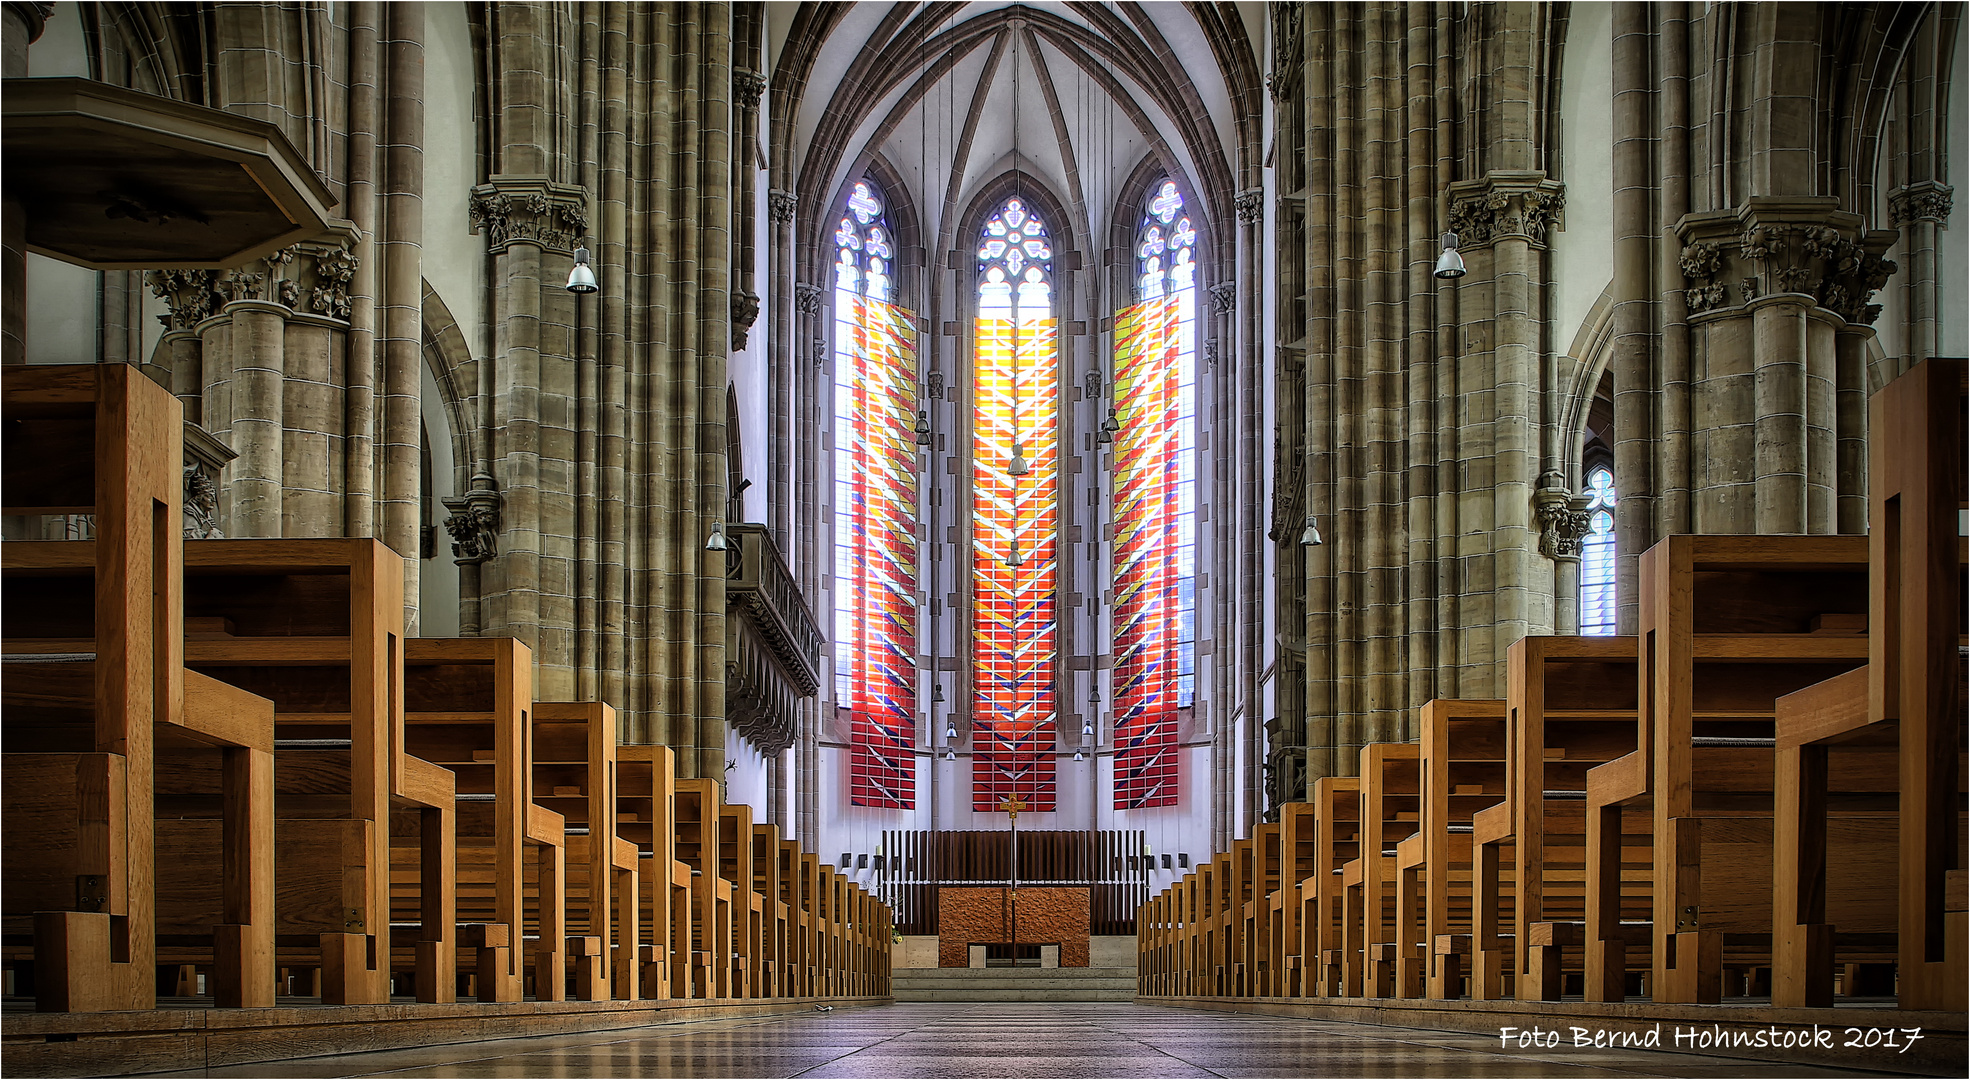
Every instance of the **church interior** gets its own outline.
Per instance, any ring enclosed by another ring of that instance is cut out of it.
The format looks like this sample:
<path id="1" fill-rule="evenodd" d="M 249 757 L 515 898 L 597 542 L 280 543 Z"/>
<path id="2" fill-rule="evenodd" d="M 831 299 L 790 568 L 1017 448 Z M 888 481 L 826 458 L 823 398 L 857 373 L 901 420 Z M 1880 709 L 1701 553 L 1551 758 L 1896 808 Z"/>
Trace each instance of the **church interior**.
<path id="1" fill-rule="evenodd" d="M 0 732 L 0 1059 L 9 1075 L 530 1075 L 1312 1075 L 1572 1075 L 1963 1075 L 1970 1060 L 1966 475 L 1970 246 L 1952 222 L 1951 166 L 1970 150 L 1963 2 L 1363 2 L 17 2 L 0 3 L 5 262 L 0 267 Z M 470 1070 L 486 1039 L 577 1054 Z M 1051 1044 L 965 1050 L 1024 1026 Z M 596 1052 L 633 1032 L 669 1048 Z"/>

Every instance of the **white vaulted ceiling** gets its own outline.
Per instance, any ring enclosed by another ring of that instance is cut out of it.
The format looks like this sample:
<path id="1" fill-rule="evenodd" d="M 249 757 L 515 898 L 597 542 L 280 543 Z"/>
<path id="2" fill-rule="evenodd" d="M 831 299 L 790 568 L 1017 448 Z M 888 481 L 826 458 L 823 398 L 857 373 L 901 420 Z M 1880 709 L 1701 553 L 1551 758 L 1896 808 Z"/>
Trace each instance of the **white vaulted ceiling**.
<path id="1" fill-rule="evenodd" d="M 1262 30 L 1263 6 L 1177 3 L 867 3 L 833 5 L 769 4 L 769 54 L 775 58 L 772 107 L 790 113 L 777 118 L 775 177 L 801 193 L 802 247 L 814 244 L 827 211 L 814 212 L 810 203 L 836 204 L 846 186 L 879 155 L 907 185 L 925 244 L 935 250 L 950 245 L 956 222 L 983 187 L 1014 168 L 1034 178 L 1064 205 L 1077 248 L 1106 235 L 1120 190 L 1146 155 L 1153 155 L 1199 197 L 1197 210 L 1213 235 L 1237 192 L 1256 185 L 1259 45 L 1250 34 Z"/>

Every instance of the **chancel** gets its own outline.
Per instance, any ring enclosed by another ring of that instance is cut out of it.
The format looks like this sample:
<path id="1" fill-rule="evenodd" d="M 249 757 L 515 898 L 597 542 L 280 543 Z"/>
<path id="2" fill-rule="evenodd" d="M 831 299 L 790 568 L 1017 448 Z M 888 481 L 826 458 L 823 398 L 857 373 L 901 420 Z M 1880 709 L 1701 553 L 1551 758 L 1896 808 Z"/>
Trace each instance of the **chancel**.
<path id="1" fill-rule="evenodd" d="M 0 2 L 5 263 L 0 266 L 0 598 L 6 613 L 0 693 L 0 1048 L 8 1075 L 301 1074 L 991 1076 L 1888 1072 L 1962 1076 L 1970 1066 L 1966 518 L 1970 249 L 1951 214 L 1970 118 L 1963 3 L 541 2 L 34 3 Z"/>

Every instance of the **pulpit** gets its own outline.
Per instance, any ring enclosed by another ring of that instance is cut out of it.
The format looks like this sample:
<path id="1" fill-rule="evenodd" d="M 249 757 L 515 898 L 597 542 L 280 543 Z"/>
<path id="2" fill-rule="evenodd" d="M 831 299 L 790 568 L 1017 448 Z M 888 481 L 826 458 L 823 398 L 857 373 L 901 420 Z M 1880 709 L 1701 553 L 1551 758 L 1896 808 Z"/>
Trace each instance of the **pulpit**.
<path id="1" fill-rule="evenodd" d="M 1091 918 L 1091 889 L 1083 887 L 1024 886 L 1014 889 L 1002 887 L 944 887 L 939 890 L 939 967 L 968 967 L 970 947 L 1002 945 L 1057 946 L 1060 967 L 1088 967 Z"/>

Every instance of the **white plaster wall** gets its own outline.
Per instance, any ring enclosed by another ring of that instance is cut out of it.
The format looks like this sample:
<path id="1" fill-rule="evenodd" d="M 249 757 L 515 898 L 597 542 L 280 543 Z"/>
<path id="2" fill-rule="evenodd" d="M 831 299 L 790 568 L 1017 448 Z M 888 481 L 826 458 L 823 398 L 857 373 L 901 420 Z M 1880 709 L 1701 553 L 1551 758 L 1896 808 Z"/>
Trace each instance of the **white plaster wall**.
<path id="1" fill-rule="evenodd" d="M 57 4 L 45 23 L 42 35 L 30 47 L 28 75 L 32 77 L 93 77 L 86 41 L 81 20 L 79 3 Z"/>
<path id="2" fill-rule="evenodd" d="M 427 637 L 456 637 L 459 631 L 459 572 L 451 554 L 449 536 L 441 526 L 446 514 L 442 500 L 455 494 L 453 435 L 448 415 L 442 407 L 436 380 L 428 365 L 421 365 L 421 418 L 430 456 L 434 523 L 437 533 L 433 557 L 422 562 L 419 578 L 419 609 L 418 634 Z"/>
<path id="3" fill-rule="evenodd" d="M 1970 293 L 1970 226 L 1965 223 L 1970 214 L 1970 188 L 1965 187 L 1962 165 L 1956 164 L 1955 173 L 1945 179 L 1961 193 L 1950 219 L 1939 232 L 1939 295 L 1942 301 L 1938 341 L 1939 355 L 1954 357 L 1970 356 L 1970 305 L 1963 302 Z M 1944 161 L 1955 164 L 1963 161 L 1962 153 L 1970 149 L 1970 84 L 1966 84 L 1966 47 L 1963 34 L 1959 31 L 1953 45 L 1949 81 L 1951 95 Z"/>
<path id="4" fill-rule="evenodd" d="M 25 282 L 26 296 L 25 344 L 29 363 L 70 364 L 95 364 L 100 357 L 100 273 L 30 252 L 26 256 Z"/>
<path id="5" fill-rule="evenodd" d="M 474 74 L 472 45 L 463 2 L 435 2 L 426 5 L 424 193 L 422 267 L 425 280 L 444 302 L 460 329 L 472 354 L 481 357 L 489 352 L 485 308 L 486 240 L 470 232 L 468 207 L 471 188 L 480 181 L 474 103 Z"/>
<path id="6" fill-rule="evenodd" d="M 1554 281 L 1549 346 L 1558 353 L 1569 349 L 1597 299 L 1612 282 L 1612 143 L 1612 4 L 1571 4 L 1563 55 L 1560 103 L 1562 180 L 1566 186 L 1565 226 L 1550 239 Z"/>
<path id="7" fill-rule="evenodd" d="M 469 189 L 478 181 L 472 47 L 464 3 L 439 2 L 426 4 L 424 192 L 424 211 L 421 261 L 425 280 L 448 309 L 473 355 L 483 357 L 488 352 L 485 312 L 485 239 L 468 232 Z M 439 527 L 434 558 L 424 561 L 420 577 L 420 633 L 426 636 L 455 636 L 458 631 L 459 580 L 442 522 L 447 513 L 439 502 L 434 508 L 433 524 Z M 421 368 L 421 413 L 430 444 L 434 500 L 455 494 L 452 430 L 438 384 L 428 368 Z"/>
<path id="8" fill-rule="evenodd" d="M 26 356 L 30 363 L 95 363 L 100 357 L 100 273 L 29 252 L 25 267 L 26 311 L 25 328 Z M 92 73 L 77 4 L 61 4 L 48 19 L 42 36 L 29 47 L 29 73 L 31 77 L 90 77 Z"/>
<path id="9" fill-rule="evenodd" d="M 726 758 L 728 763 L 724 801 L 728 804 L 743 804 L 752 807 L 754 823 L 766 822 L 770 805 L 768 777 L 765 758 L 733 727 L 728 726 L 726 733 Z"/>

